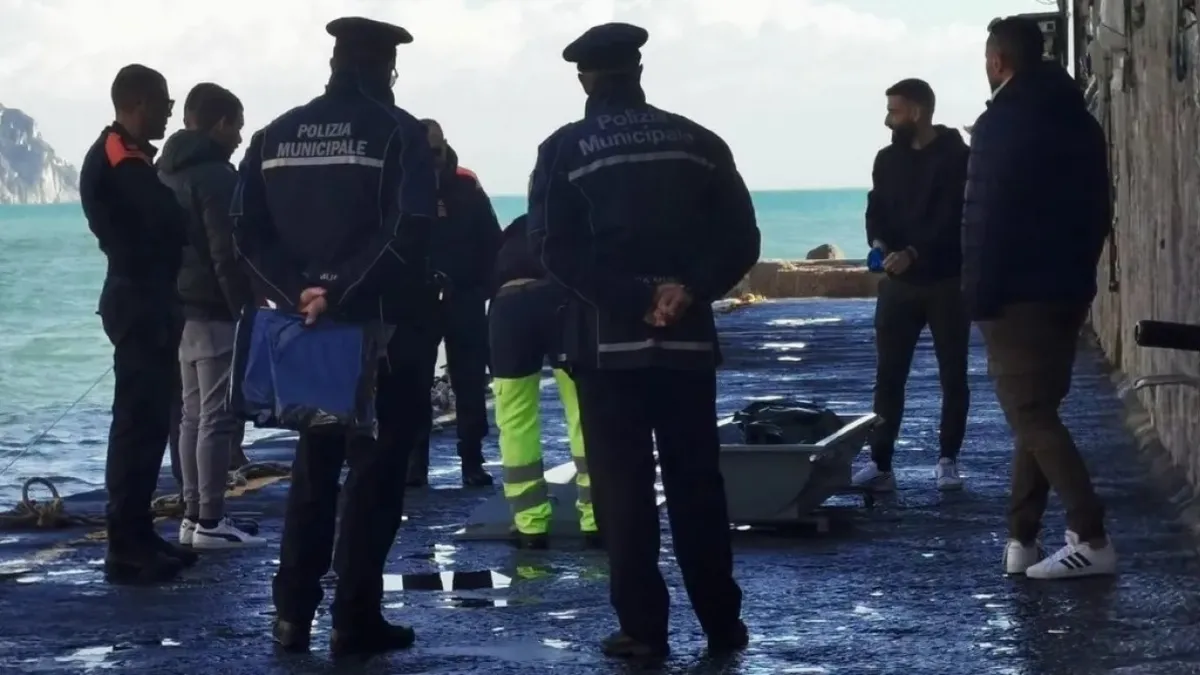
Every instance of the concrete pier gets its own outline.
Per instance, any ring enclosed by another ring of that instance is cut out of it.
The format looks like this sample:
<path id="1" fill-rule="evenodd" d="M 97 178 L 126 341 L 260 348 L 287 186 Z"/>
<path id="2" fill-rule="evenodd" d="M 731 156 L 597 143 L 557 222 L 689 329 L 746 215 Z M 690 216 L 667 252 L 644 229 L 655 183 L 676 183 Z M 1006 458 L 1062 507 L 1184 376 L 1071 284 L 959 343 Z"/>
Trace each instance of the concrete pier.
<path id="1" fill-rule="evenodd" d="M 670 673 L 863 674 L 1179 675 L 1200 672 L 1200 572 L 1193 549 L 1123 426 L 1123 413 L 1098 348 L 1083 350 L 1065 414 L 1108 505 L 1115 544 L 1122 557 L 1117 579 L 1056 583 L 1006 579 L 1000 566 L 1010 449 L 1008 431 L 987 381 L 981 345 L 974 340 L 971 359 L 972 413 L 962 461 L 968 489 L 960 494 L 940 494 L 933 488 L 939 397 L 934 358 L 927 337 L 920 345 L 909 386 L 909 407 L 896 460 L 901 490 L 869 511 L 845 501 L 830 533 L 800 537 L 739 532 L 736 555 L 752 642 L 747 652 L 731 663 L 709 663 L 701 656 L 703 641 L 669 554 L 663 566 L 674 595 Z M 273 653 L 268 636 L 271 608 L 269 580 L 276 562 L 284 482 L 238 499 L 232 508 L 259 517 L 271 546 L 255 551 L 209 554 L 178 583 L 162 588 L 116 588 L 101 582 L 101 545 L 87 542 L 46 550 L 85 535 L 81 530 L 35 536 L 0 534 L 0 655 L 6 672 L 77 672 L 239 674 L 334 672 L 324 649 L 329 617 L 317 619 L 317 649 L 309 657 L 282 659 Z M 413 651 L 377 659 L 355 672 L 601 675 L 631 671 L 600 656 L 594 642 L 613 628 L 602 555 L 572 550 L 519 553 L 502 544 L 455 543 L 451 535 L 486 492 L 460 489 L 452 433 L 436 439 L 432 489 L 409 492 L 408 521 L 393 550 L 386 580 L 389 618 L 415 624 L 419 641 Z M 732 412 L 753 397 L 778 394 L 817 398 L 839 411 L 869 408 L 874 362 L 871 300 L 770 302 L 720 316 L 728 361 L 721 375 L 721 412 Z M 565 433 L 553 391 L 546 391 L 548 463 L 566 462 Z M 286 460 L 288 443 L 268 440 L 250 451 L 255 460 Z M 1047 521 L 1046 546 L 1057 546 L 1064 525 L 1057 502 Z M 96 496 L 71 500 L 69 509 L 89 512 L 100 505 Z M 495 459 L 494 434 L 486 454 Z"/>

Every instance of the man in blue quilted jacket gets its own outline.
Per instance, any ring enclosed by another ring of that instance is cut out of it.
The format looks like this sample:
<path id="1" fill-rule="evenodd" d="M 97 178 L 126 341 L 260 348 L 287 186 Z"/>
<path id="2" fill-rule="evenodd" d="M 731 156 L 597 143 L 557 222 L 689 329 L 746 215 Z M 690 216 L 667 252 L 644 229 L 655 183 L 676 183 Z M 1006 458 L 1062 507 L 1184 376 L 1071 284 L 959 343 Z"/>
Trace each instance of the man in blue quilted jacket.
<path id="1" fill-rule="evenodd" d="M 1097 291 L 1095 271 L 1112 221 L 1106 139 L 1074 81 L 1059 64 L 1044 59 L 1044 37 L 1036 21 L 1012 16 L 990 25 L 985 64 L 993 93 L 987 109 L 973 127 L 963 219 L 963 287 L 971 318 L 979 324 L 986 342 L 990 374 L 1016 442 L 1008 516 L 1009 539 L 1004 556 L 1005 572 L 1040 579 L 1058 579 L 1114 573 L 1117 559 L 1104 527 L 1104 507 L 1094 491 L 1086 465 L 1057 412 L 1070 387 L 1076 347 L 1091 302 Z M 1057 492 L 1066 509 L 1066 546 L 1042 559 L 1038 535 L 1051 488 Z"/>

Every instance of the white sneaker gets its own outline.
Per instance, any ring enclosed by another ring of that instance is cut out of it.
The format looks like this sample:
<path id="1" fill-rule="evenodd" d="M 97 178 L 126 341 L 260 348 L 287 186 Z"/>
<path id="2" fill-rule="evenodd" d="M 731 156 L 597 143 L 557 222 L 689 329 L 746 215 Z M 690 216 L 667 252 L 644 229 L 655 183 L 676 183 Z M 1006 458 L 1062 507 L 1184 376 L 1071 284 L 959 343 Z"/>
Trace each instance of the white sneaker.
<path id="1" fill-rule="evenodd" d="M 1053 580 L 1116 574 L 1116 554 L 1111 540 L 1102 548 L 1094 548 L 1087 543 L 1080 541 L 1077 534 L 1068 530 L 1066 534 L 1066 545 L 1055 553 L 1027 569 L 1026 574 L 1030 579 Z"/>
<path id="2" fill-rule="evenodd" d="M 872 462 L 852 476 L 852 485 L 877 493 L 887 493 L 895 491 L 896 485 L 894 473 L 890 471 L 884 472 L 880 471 L 875 463 Z"/>
<path id="3" fill-rule="evenodd" d="M 197 527 L 197 523 L 189 518 L 183 518 L 180 524 L 178 536 L 178 541 L 181 546 L 193 546 L 194 534 Z"/>
<path id="4" fill-rule="evenodd" d="M 956 460 L 948 458 L 941 458 L 935 470 L 935 477 L 938 491 L 948 491 L 961 490 L 963 487 L 963 480 L 959 473 Z"/>
<path id="5" fill-rule="evenodd" d="M 225 549 L 262 546 L 266 545 L 266 539 L 249 534 L 236 527 L 232 520 L 226 517 L 214 528 L 205 528 L 197 525 L 193 535 L 192 546 L 197 549 Z"/>
<path id="6" fill-rule="evenodd" d="M 1027 570 L 1038 562 L 1042 555 L 1041 547 L 1036 543 L 1029 545 L 1024 545 L 1020 541 L 1009 539 L 1004 550 L 1003 564 L 1006 575 L 1024 575 Z"/>

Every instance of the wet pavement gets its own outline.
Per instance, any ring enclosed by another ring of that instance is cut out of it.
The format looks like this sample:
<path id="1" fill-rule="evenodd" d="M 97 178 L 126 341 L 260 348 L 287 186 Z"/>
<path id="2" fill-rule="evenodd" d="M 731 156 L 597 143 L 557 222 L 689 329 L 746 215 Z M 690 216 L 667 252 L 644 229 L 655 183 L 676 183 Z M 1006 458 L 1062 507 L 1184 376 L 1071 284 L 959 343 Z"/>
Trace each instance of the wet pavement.
<path id="1" fill-rule="evenodd" d="M 1108 503 L 1114 540 L 1122 558 L 1117 579 L 1052 583 L 1005 579 L 1000 567 L 1010 439 L 986 378 L 981 347 L 976 339 L 971 360 L 973 404 L 963 462 L 967 491 L 943 496 L 933 489 L 939 387 L 929 340 L 921 344 L 909 387 L 909 406 L 897 459 L 901 490 L 869 511 L 844 500 L 832 534 L 801 536 L 739 532 L 736 556 L 753 643 L 737 661 L 720 664 L 702 658 L 703 642 L 665 545 L 664 561 L 674 600 L 670 673 L 839 674 L 1171 675 L 1200 672 L 1200 570 L 1191 547 L 1122 427 L 1120 408 L 1097 352 L 1083 352 L 1065 415 Z M 254 551 L 210 554 L 179 583 L 163 588 L 114 588 L 101 582 L 99 544 L 85 543 L 46 553 L 51 544 L 82 536 L 82 531 L 31 538 L 0 532 L 0 589 L 0 672 L 235 673 L 336 673 L 323 648 L 306 658 L 281 659 L 271 650 L 269 580 L 275 562 L 284 483 L 236 500 L 234 510 L 260 518 L 272 546 Z M 612 628 L 602 555 L 577 551 L 517 552 L 502 544 L 454 542 L 452 534 L 488 492 L 460 489 L 451 431 L 436 439 L 434 488 L 410 493 L 409 520 L 392 554 L 386 582 L 390 618 L 416 625 L 418 644 L 413 650 L 347 668 L 349 673 L 556 673 L 588 675 L 633 672 L 598 655 L 593 642 Z M 872 301 L 799 301 L 761 305 L 722 317 L 728 363 L 722 373 L 722 410 L 731 413 L 752 397 L 775 394 L 815 397 L 836 410 L 855 412 L 869 408 L 873 366 Z M 546 391 L 548 453 L 553 462 L 566 461 L 565 436 L 552 388 Z M 288 443 L 266 441 L 251 452 L 255 460 L 285 460 Z M 1057 545 L 1063 525 L 1056 502 L 1047 525 L 1047 543 Z M 99 506 L 95 496 L 72 500 L 69 509 L 87 511 Z M 317 619 L 318 645 L 328 629 L 328 617 Z"/>

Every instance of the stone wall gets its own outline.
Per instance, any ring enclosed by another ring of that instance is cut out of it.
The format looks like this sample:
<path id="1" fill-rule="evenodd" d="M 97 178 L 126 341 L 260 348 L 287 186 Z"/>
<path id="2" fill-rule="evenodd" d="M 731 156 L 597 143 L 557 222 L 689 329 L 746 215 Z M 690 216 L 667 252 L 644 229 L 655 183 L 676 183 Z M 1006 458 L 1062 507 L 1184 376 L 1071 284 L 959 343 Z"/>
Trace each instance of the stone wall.
<path id="1" fill-rule="evenodd" d="M 796 298 L 819 297 L 842 298 L 862 298 L 875 297 L 879 280 L 884 275 L 869 273 L 865 261 L 851 260 L 814 260 L 790 261 L 766 260 L 756 264 L 742 282 L 729 295 L 733 297 L 755 295 L 770 298 Z"/>
<path id="2" fill-rule="evenodd" d="M 1105 0 L 1106 9 L 1096 0 L 1093 17 L 1104 16 L 1104 25 L 1093 30 L 1108 33 L 1107 58 L 1093 47 L 1090 65 L 1099 84 L 1095 111 L 1110 130 L 1117 219 L 1112 240 L 1099 268 L 1100 291 L 1093 308 L 1092 324 L 1110 361 L 1128 377 L 1171 372 L 1196 373 L 1200 358 L 1193 354 L 1137 347 L 1132 341 L 1134 323 L 1145 318 L 1200 323 L 1200 86 L 1200 59 L 1195 26 L 1181 33 L 1187 71 L 1179 82 L 1173 59 L 1177 33 L 1176 0 L 1114 0 Z M 1200 398 L 1194 390 L 1182 387 L 1165 387 L 1140 393 L 1141 402 L 1150 413 L 1163 444 L 1193 485 L 1200 485 Z M 1088 0 L 1076 0 L 1076 16 L 1087 22 Z"/>

